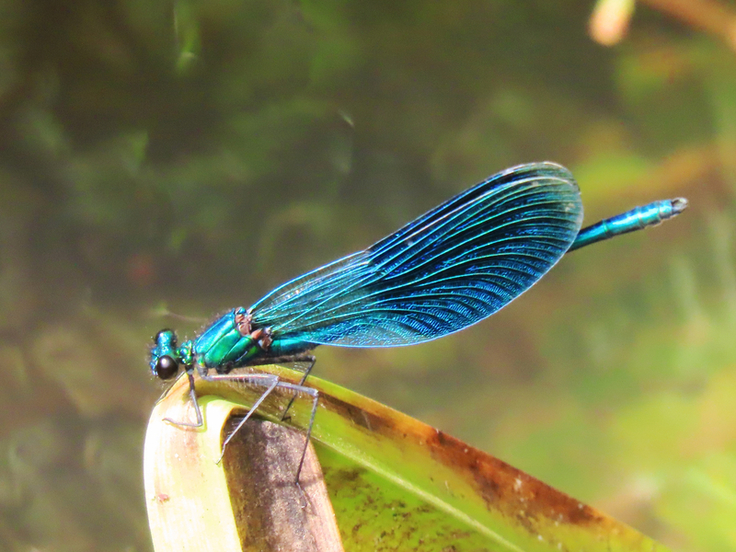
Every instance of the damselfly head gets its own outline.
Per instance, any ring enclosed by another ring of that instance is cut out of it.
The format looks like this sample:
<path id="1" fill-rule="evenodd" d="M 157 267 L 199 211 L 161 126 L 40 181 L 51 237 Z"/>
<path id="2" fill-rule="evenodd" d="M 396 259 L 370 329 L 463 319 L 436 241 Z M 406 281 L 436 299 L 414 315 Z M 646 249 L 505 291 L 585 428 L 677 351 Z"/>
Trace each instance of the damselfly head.
<path id="1" fill-rule="evenodd" d="M 180 355 L 177 349 L 177 337 L 174 331 L 169 329 L 163 329 L 157 333 L 154 339 L 154 345 L 151 351 L 150 365 L 153 375 L 163 380 L 167 380 L 171 379 L 177 375 L 179 371 Z"/>

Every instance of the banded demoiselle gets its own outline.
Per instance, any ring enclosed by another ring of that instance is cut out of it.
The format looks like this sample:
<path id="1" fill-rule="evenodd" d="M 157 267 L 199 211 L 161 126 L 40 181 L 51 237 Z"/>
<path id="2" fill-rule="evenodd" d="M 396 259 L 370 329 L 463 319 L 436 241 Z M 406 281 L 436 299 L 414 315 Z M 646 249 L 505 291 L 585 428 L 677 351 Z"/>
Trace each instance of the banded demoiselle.
<path id="1" fill-rule="evenodd" d="M 364 250 L 335 261 L 281 285 L 247 309 L 240 307 L 227 311 L 194 339 L 178 344 L 175 332 L 166 328 L 156 335 L 150 357 L 150 369 L 161 380 L 171 380 L 182 367 L 188 376 L 197 424 L 175 422 L 180 425 L 202 426 L 202 417 L 194 390 L 193 369 L 205 380 L 235 379 L 265 387 L 265 391 L 250 412 L 254 412 L 269 393 L 278 387 L 311 395 L 313 403 L 308 438 L 318 402 L 317 392 L 303 385 L 315 361 L 310 352 L 319 345 L 354 347 L 391 347 L 423 343 L 458 331 L 489 317 L 531 287 L 569 251 L 659 223 L 680 214 L 688 204 L 684 198 L 659 201 L 639 207 L 581 230 L 583 210 L 579 189 L 570 171 L 556 163 L 544 162 L 517 166 L 498 173 L 457 195 Z M 309 362 L 300 386 L 278 380 L 276 376 L 264 373 L 230 374 L 235 368 L 299 360 Z"/>

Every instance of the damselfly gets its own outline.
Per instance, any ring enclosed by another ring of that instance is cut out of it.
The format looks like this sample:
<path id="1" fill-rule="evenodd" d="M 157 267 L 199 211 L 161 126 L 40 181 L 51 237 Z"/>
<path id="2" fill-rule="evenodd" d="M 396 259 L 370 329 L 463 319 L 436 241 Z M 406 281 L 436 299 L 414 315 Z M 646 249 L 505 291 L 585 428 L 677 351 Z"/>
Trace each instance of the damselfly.
<path id="1" fill-rule="evenodd" d="M 313 400 L 308 439 L 318 404 L 317 392 L 303 385 L 315 361 L 310 352 L 320 344 L 350 347 L 395 347 L 425 342 L 459 331 L 495 313 L 536 283 L 565 253 L 618 235 L 655 225 L 682 212 L 688 204 L 684 198 L 660 201 L 634 209 L 581 230 L 583 208 L 577 184 L 569 171 L 560 165 L 546 162 L 514 166 L 455 196 L 367 249 L 342 258 L 279 286 L 248 309 L 241 307 L 229 310 L 194 339 L 178 344 L 175 332 L 166 328 L 155 336 L 149 364 L 154 375 L 168 381 L 182 369 L 188 374 L 197 423 L 180 425 L 202 426 L 202 416 L 195 396 L 193 374 L 195 367 L 204 380 L 234 379 L 266 388 L 247 416 L 277 387 L 310 395 Z M 300 385 L 285 382 L 270 373 L 230 374 L 234 368 L 301 360 L 309 363 Z"/>

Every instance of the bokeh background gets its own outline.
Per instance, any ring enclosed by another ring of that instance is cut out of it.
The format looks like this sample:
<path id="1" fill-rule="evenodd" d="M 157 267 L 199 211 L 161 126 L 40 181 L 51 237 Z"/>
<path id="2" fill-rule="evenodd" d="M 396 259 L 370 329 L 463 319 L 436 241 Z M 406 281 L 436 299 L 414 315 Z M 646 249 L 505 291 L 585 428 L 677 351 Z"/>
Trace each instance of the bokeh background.
<path id="1" fill-rule="evenodd" d="M 315 375 L 343 384 L 428 422 L 615 516 L 677 550 L 736 550 L 736 223 L 734 205 L 736 179 L 736 6 L 732 1 L 518 0 L 389 1 L 281 0 L 0 0 L 0 549 L 11 551 L 149 551 L 140 456 L 147 417 L 162 387 L 149 376 L 147 352 L 152 334 L 167 325 L 190 337 L 212 316 L 229 307 L 249 305 L 281 282 L 370 244 L 441 201 L 499 170 L 533 160 L 553 160 L 569 166 L 580 182 L 588 223 L 655 199 L 686 195 L 692 208 L 661 227 L 596 245 L 569 256 L 528 293 L 483 324 L 430 344 L 394 350 L 319 349 Z"/>

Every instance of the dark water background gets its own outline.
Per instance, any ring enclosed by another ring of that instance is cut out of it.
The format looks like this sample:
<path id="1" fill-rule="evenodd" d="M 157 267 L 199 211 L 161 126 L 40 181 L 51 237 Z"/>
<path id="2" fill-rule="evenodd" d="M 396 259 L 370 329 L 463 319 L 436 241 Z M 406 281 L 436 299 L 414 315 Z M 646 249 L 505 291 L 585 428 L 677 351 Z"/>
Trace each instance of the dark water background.
<path id="1" fill-rule="evenodd" d="M 581 185 L 588 223 L 660 197 L 688 196 L 692 209 L 660 228 L 600 244 L 565 258 L 538 286 L 491 319 L 452 337 L 421 346 L 389 350 L 319 349 L 315 374 L 350 387 L 454 434 L 676 548 L 722 551 L 736 547 L 736 300 L 734 198 L 736 179 L 736 53 L 718 40 L 640 5 L 628 35 L 619 46 L 604 49 L 586 35 L 593 1 L 456 1 L 451 2 L 178 0 L 110 1 L 1 0 L 0 43 L 0 458 L 0 550 L 149 551 L 142 486 L 141 451 L 146 419 L 161 387 L 150 378 L 146 358 L 151 336 L 163 326 L 174 326 L 190 337 L 202 325 L 172 319 L 166 312 L 207 319 L 225 308 L 250 304 L 282 281 L 370 244 L 434 205 L 496 171 L 525 161 L 554 160 L 570 167 Z"/>

